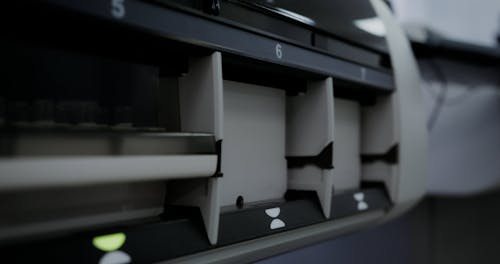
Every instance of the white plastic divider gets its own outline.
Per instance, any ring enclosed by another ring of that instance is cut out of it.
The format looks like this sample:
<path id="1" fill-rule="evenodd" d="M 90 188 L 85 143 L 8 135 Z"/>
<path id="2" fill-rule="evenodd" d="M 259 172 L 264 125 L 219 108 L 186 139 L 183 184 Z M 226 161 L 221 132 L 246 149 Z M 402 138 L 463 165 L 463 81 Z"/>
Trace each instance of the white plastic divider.
<path id="1" fill-rule="evenodd" d="M 223 136 L 222 119 L 223 119 L 222 80 L 222 68 L 221 53 L 215 52 L 209 56 L 191 59 L 189 63 L 189 71 L 187 75 L 179 79 L 179 94 L 181 130 L 185 132 L 191 132 L 212 133 L 217 141 L 222 140 Z M 220 179 L 216 177 L 210 177 L 203 179 L 195 179 L 190 184 L 189 180 L 177 181 L 169 184 L 177 185 L 181 188 L 187 186 L 192 186 L 192 183 L 197 183 L 195 187 L 186 189 L 182 194 L 173 198 L 172 202 L 179 205 L 185 205 L 196 206 L 200 208 L 208 238 L 211 244 L 216 244 L 217 241 L 220 209 L 219 194 L 219 183 Z"/>
<path id="2" fill-rule="evenodd" d="M 361 113 L 362 117 L 362 122 L 361 126 L 363 130 L 361 140 L 361 155 L 382 155 L 388 153 L 391 148 L 395 146 L 399 147 L 400 137 L 398 115 L 399 107 L 397 101 L 397 96 L 393 94 L 389 96 L 381 96 L 377 97 L 376 104 L 369 106 L 364 106 Z M 362 164 L 362 181 L 383 182 L 387 189 L 392 200 L 395 201 L 398 192 L 397 183 L 399 177 L 398 172 L 398 164 L 389 164 L 381 160 L 373 162 Z"/>
<path id="3" fill-rule="evenodd" d="M 333 184 L 335 189 L 335 193 L 338 194 L 347 191 L 359 189 L 361 174 L 360 146 L 361 136 L 361 114 L 359 102 L 336 98 L 334 99 L 335 111 L 335 142 L 334 155 L 335 159 L 334 168 L 335 166 Z"/>
<path id="4" fill-rule="evenodd" d="M 334 107 L 332 78 L 328 78 L 321 81 L 308 82 L 307 93 L 296 96 L 287 97 L 286 150 L 286 157 L 303 156 L 317 156 L 329 144 L 334 141 Z M 317 192 L 325 218 L 330 216 L 334 172 L 334 169 L 323 169 L 313 165 L 307 165 L 301 168 L 288 168 L 288 188 L 298 190 L 312 190 Z"/>
<path id="5" fill-rule="evenodd" d="M 399 214 L 417 202 L 425 194 L 427 171 L 427 136 L 425 108 L 421 93 L 418 67 L 412 52 L 410 44 L 403 31 L 386 4 L 380 0 L 370 0 L 378 17 L 384 25 L 388 47 L 390 52 L 396 90 L 389 96 L 380 96 L 375 106 L 365 108 L 363 112 L 363 123 L 362 154 L 384 154 L 397 144 L 397 164 L 391 165 L 380 162 L 375 162 L 368 164 L 363 164 L 362 175 L 364 180 L 380 181 L 385 183 L 395 207 L 391 212 L 392 217 Z"/>

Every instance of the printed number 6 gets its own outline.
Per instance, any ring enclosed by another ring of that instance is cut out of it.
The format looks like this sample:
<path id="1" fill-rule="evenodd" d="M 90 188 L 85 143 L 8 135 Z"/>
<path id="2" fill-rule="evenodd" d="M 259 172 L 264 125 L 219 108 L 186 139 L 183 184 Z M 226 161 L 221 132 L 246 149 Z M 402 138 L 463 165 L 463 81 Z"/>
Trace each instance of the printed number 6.
<path id="1" fill-rule="evenodd" d="M 125 15 L 125 8 L 124 1 L 126 0 L 111 0 L 111 15 L 116 18 L 123 18 Z"/>
<path id="2" fill-rule="evenodd" d="M 281 59 L 283 54 L 282 51 L 282 46 L 278 43 L 275 48 L 276 56 L 279 59 Z"/>

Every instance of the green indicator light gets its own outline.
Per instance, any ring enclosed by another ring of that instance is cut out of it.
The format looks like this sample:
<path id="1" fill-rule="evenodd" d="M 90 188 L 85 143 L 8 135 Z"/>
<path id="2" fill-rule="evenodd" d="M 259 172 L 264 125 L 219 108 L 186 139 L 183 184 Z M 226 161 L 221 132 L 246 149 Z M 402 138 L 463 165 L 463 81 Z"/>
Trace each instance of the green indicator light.
<path id="1" fill-rule="evenodd" d="M 110 234 L 94 237 L 92 242 L 94 246 L 100 250 L 105 251 L 113 251 L 118 249 L 125 243 L 126 237 L 124 233 L 113 233 L 115 234 Z"/>

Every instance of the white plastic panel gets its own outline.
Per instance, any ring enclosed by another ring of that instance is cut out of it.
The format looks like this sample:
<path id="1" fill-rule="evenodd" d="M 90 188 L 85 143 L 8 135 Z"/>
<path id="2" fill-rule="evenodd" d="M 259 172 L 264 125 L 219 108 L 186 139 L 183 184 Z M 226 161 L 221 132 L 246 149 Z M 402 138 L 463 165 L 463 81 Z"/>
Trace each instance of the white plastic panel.
<path id="1" fill-rule="evenodd" d="M 324 80 L 308 83 L 307 93 L 297 96 L 289 97 L 287 101 L 287 156 L 316 156 L 330 143 L 334 142 L 334 112 L 333 89 L 332 79 L 328 78 Z M 288 188 L 298 190 L 313 190 L 317 192 L 325 217 L 330 217 L 333 177 L 334 169 L 322 169 L 312 165 L 308 165 L 301 168 L 294 168 L 288 169 Z"/>
<path id="2" fill-rule="evenodd" d="M 299 168 L 287 169 L 285 156 L 317 156 L 333 139 L 334 135 L 333 124 L 333 95 L 332 78 L 319 81 L 309 82 L 306 93 L 296 96 L 286 96 L 284 91 L 272 88 L 229 81 L 225 81 L 224 104 L 224 128 L 226 136 L 224 140 L 222 155 L 223 159 L 222 168 L 225 176 L 222 180 L 222 205 L 234 205 L 238 196 L 242 196 L 246 202 L 251 202 L 282 198 L 287 189 L 317 191 L 325 216 L 329 216 L 331 207 L 332 181 L 334 171 L 330 169 L 321 169 L 313 165 L 309 165 Z"/>
<path id="3" fill-rule="evenodd" d="M 300 190 L 311 190 L 316 191 L 325 217 L 330 217 L 332 194 L 334 171 L 333 169 L 321 169 L 315 166 L 309 165 L 303 168 L 297 169 L 289 169 L 288 172 L 289 179 L 288 186 L 289 189 Z"/>
<path id="4" fill-rule="evenodd" d="M 362 131 L 361 135 L 361 154 L 368 155 L 382 155 L 387 154 L 392 147 L 397 146 L 400 152 L 399 141 L 400 143 L 400 123 L 398 119 L 399 104 L 397 96 L 393 94 L 389 96 L 378 96 L 376 99 L 376 104 L 362 107 L 361 114 L 361 127 Z M 397 165 L 388 164 L 381 161 L 362 165 L 362 180 L 370 182 L 380 182 L 384 183 L 393 202 L 397 199 L 399 175 L 399 171 L 395 169 Z"/>
<path id="5" fill-rule="evenodd" d="M 223 96 L 222 67 L 221 54 L 215 51 L 212 55 L 205 57 L 192 59 L 189 64 L 189 71 L 187 75 L 179 80 L 179 93 L 181 130 L 185 132 L 200 132 L 211 133 L 215 135 L 216 140 L 222 140 L 223 130 L 222 124 L 223 120 Z M 207 233 L 208 238 L 211 244 L 216 244 L 218 235 L 219 216 L 220 212 L 219 185 L 219 178 L 212 177 L 203 180 L 201 187 L 190 190 L 182 199 L 179 199 L 179 203 L 185 205 L 197 206 L 200 208 Z"/>
<path id="6" fill-rule="evenodd" d="M 393 146 L 399 143 L 399 123 L 396 118 L 397 118 L 398 105 L 396 97 L 393 95 L 391 96 L 380 96 L 376 98 L 376 103 L 373 105 L 363 107 L 361 113 L 361 121 L 362 123 L 361 128 L 364 133 L 361 133 L 361 154 L 384 154 Z"/>
<path id="7" fill-rule="evenodd" d="M 179 79 L 179 95 L 180 107 L 181 129 L 184 132 L 193 132 L 210 133 L 214 134 L 217 140 L 222 138 L 222 113 L 223 109 L 222 92 L 222 75 L 221 54 L 216 52 L 207 57 L 191 59 L 189 65 L 189 71 L 187 75 Z"/>
<path id="8" fill-rule="evenodd" d="M 288 97 L 286 108 L 287 112 L 286 119 L 287 130 L 286 139 L 286 156 L 313 156 L 318 154 L 330 143 L 334 140 L 333 121 L 334 117 L 333 102 L 333 94 L 332 79 L 329 78 L 323 81 L 309 82 L 306 93 Z"/>
<path id="9" fill-rule="evenodd" d="M 333 182 L 336 194 L 344 191 L 356 189 L 359 187 L 361 175 L 360 146 L 360 121 L 360 106 L 358 102 L 335 98 L 335 133 L 334 156 L 334 172 Z"/>
<path id="10" fill-rule="evenodd" d="M 399 170 L 398 165 L 390 165 L 383 162 L 373 162 L 375 163 L 363 164 L 361 171 L 364 181 L 373 182 L 380 182 L 384 183 L 388 191 L 391 198 L 395 197 L 398 189 L 398 174 Z"/>
<path id="11" fill-rule="evenodd" d="M 219 206 L 219 178 L 197 178 L 195 179 L 188 179 L 176 180 L 167 182 L 167 192 L 166 203 L 170 205 L 175 205 L 194 206 L 199 207 L 202 216 L 209 241 L 212 244 L 217 244 L 220 208 L 215 206 Z"/>
<path id="12" fill-rule="evenodd" d="M 221 206 L 234 205 L 238 196 L 242 196 L 245 202 L 252 202 L 270 199 L 282 198 L 287 187 L 285 151 L 285 91 L 267 87 L 229 81 L 224 81 L 224 125 L 225 135 L 222 153 L 222 169 L 224 176 L 221 180 Z"/>

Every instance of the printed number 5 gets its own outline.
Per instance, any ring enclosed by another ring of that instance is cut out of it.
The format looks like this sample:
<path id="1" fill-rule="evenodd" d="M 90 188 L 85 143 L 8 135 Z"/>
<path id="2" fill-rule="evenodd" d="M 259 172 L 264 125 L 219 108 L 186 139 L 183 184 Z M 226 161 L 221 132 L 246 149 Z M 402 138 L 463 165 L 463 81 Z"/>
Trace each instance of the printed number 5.
<path id="1" fill-rule="evenodd" d="M 125 15 L 125 6 L 124 4 L 125 0 L 111 0 L 111 15 L 116 18 L 123 18 Z"/>

